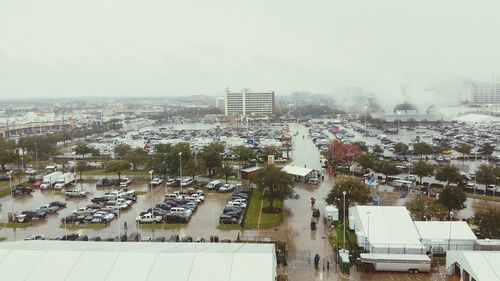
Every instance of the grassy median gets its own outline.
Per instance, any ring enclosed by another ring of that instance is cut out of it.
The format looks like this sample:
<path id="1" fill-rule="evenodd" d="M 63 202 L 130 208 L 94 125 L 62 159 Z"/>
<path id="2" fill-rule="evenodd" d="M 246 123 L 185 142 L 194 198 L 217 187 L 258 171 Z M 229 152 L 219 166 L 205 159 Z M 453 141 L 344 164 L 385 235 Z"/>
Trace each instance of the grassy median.
<path id="1" fill-rule="evenodd" d="M 106 224 L 101 223 L 77 224 L 68 223 L 66 224 L 62 223 L 59 227 L 65 229 L 73 230 L 82 229 L 101 229 L 107 226 L 106 225 Z"/>
<path id="2" fill-rule="evenodd" d="M 241 229 L 241 226 L 238 224 L 220 224 L 215 228 L 222 230 L 237 230 Z"/>
<path id="3" fill-rule="evenodd" d="M 284 200 L 278 199 L 274 199 L 273 206 L 282 209 L 278 214 L 263 213 L 261 207 L 268 207 L 270 203 L 269 199 L 265 198 L 261 198 L 261 191 L 257 189 L 253 189 L 248 208 L 245 215 L 244 228 L 247 229 L 253 229 L 272 228 L 280 226 L 283 221 L 283 210 Z"/>
<path id="4" fill-rule="evenodd" d="M 181 228 L 186 224 L 178 223 L 169 223 L 171 224 L 165 223 L 156 223 L 146 224 L 142 223 L 144 224 L 138 224 L 138 227 L 142 229 L 177 229 Z"/>
<path id="5" fill-rule="evenodd" d="M 25 228 L 31 226 L 36 224 L 34 223 L 29 223 L 31 222 L 25 223 L 19 223 L 13 222 L 10 222 L 6 223 L 0 223 L 0 228 Z"/>

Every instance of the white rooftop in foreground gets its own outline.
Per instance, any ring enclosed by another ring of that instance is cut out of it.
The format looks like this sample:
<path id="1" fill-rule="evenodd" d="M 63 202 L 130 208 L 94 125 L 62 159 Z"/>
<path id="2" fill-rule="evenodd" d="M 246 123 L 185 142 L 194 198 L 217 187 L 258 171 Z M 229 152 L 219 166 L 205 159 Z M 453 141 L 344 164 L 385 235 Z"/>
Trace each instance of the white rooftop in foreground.
<path id="1" fill-rule="evenodd" d="M 422 239 L 439 240 L 445 240 L 447 241 L 450 237 L 450 226 L 451 228 L 451 240 L 476 240 L 477 238 L 470 228 L 468 224 L 463 221 L 455 221 L 451 222 L 447 221 L 414 221 L 415 226 L 420 235 Z"/>
<path id="2" fill-rule="evenodd" d="M 274 244 L 205 243 L 137 243 L 56 241 L 19 241 L 0 243 L 0 272 L 2 272 L 2 280 L 49 280 L 53 281 L 62 280 L 70 281 L 83 280 L 102 281 L 145 280 L 172 280 L 181 281 L 230 280 L 247 281 L 254 280 L 273 281 L 276 277 L 276 262 Z"/>
<path id="3" fill-rule="evenodd" d="M 461 269 L 467 271 L 471 277 L 478 281 L 500 281 L 500 252 L 496 251 L 449 251 L 446 261 L 446 266 L 449 270 L 454 271 L 450 266 L 456 263 L 460 265 Z"/>
<path id="4" fill-rule="evenodd" d="M 313 171 L 313 169 L 302 167 L 290 165 L 286 165 L 286 166 L 282 168 L 282 171 L 286 172 L 286 173 L 291 175 L 304 177 Z"/>

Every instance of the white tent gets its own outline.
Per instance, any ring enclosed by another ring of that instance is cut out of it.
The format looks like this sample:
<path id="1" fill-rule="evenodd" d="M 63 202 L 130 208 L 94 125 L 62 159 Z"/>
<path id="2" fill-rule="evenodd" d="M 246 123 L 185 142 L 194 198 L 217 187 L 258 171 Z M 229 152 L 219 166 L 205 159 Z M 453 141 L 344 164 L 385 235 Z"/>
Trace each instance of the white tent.
<path id="1" fill-rule="evenodd" d="M 295 176 L 304 177 L 310 174 L 313 170 L 313 169 L 302 167 L 290 165 L 287 165 L 282 168 L 282 171 L 286 172 L 288 174 Z"/>
<path id="2" fill-rule="evenodd" d="M 0 270 L 2 274 L 2 280 L 47 280 L 56 281 L 60 280 L 73 281 L 80 280 L 107 281 L 140 280 L 148 281 L 159 280 L 194 281 L 217 280 L 233 280 L 244 281 L 263 280 L 274 281 L 276 277 L 276 261 L 274 244 L 205 243 L 143 243 L 43 241 L 0 242 Z"/>
<path id="3" fill-rule="evenodd" d="M 422 243 L 426 246 L 427 249 L 438 247 L 448 250 L 448 243 L 452 250 L 473 250 L 475 242 L 477 238 L 472 231 L 466 222 L 462 221 L 415 221 L 414 223 L 420 235 Z"/>
<path id="4" fill-rule="evenodd" d="M 462 277 L 461 280 L 492 281 L 500 281 L 500 252 L 496 251 L 448 251 L 446 261 L 446 266 L 449 272 L 452 273 L 459 272 Z"/>
<path id="5" fill-rule="evenodd" d="M 339 219 L 339 209 L 332 205 L 326 205 L 325 208 L 324 215 L 327 220 L 331 222 L 334 221 L 338 221 Z"/>
<path id="6" fill-rule="evenodd" d="M 421 254 L 425 253 L 424 247 L 420 241 L 419 235 L 412 221 L 408 211 L 404 206 L 354 206 L 349 209 L 349 227 L 355 231 L 357 236 L 358 246 L 366 249 L 371 253 L 400 254 Z"/>

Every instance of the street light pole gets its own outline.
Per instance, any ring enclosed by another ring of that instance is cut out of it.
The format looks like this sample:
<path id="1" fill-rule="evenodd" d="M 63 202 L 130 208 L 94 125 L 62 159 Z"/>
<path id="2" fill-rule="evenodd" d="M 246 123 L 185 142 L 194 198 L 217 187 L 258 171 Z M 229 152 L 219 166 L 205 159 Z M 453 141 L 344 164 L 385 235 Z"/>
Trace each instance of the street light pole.
<path id="1" fill-rule="evenodd" d="M 150 182 L 151 198 L 151 212 L 153 215 L 153 182 L 152 184 L 153 178 L 153 170 L 151 170 L 149 171 L 150 177 Z"/>
<path id="2" fill-rule="evenodd" d="M 36 169 L 39 169 L 38 162 L 38 158 L 37 154 L 38 156 L 37 152 L 38 152 L 37 146 L 37 142 L 34 143 L 35 147 L 35 157 L 36 165 Z"/>
<path id="3" fill-rule="evenodd" d="M 182 152 L 179 152 L 179 165 L 180 179 L 180 183 L 181 193 L 183 189 L 182 182 Z"/>
<path id="4" fill-rule="evenodd" d="M 450 249 L 451 236 L 452 226 L 452 222 L 453 212 L 451 211 L 449 215 L 450 215 L 450 224 L 449 233 L 448 248 L 448 252 Z"/>
<path id="5" fill-rule="evenodd" d="M 345 201 L 346 191 L 343 191 L 343 248 L 345 251 L 345 240 L 346 232 L 345 227 L 346 229 L 345 212 L 346 208 L 345 205 Z"/>
<path id="6" fill-rule="evenodd" d="M 9 174 L 9 185 L 11 196 L 11 212 L 12 220 L 14 220 L 13 205 L 14 201 L 12 185 L 11 178 L 12 180 L 12 176 L 13 175 Z"/>
<path id="7" fill-rule="evenodd" d="M 368 223 L 367 228 L 367 234 L 365 238 L 366 240 L 365 246 L 365 250 L 367 250 L 366 244 L 368 244 L 369 247 L 369 238 L 370 230 L 369 232 L 370 228 L 370 212 L 367 212 L 367 219 Z M 370 252 L 369 250 L 368 252 Z"/>
<path id="8" fill-rule="evenodd" d="M 367 106 L 364 106 L 364 112 L 365 110 L 364 114 L 365 112 L 364 116 L 365 114 L 364 118 L 364 122 L 365 132 L 365 136 L 368 134 L 367 129 Z"/>

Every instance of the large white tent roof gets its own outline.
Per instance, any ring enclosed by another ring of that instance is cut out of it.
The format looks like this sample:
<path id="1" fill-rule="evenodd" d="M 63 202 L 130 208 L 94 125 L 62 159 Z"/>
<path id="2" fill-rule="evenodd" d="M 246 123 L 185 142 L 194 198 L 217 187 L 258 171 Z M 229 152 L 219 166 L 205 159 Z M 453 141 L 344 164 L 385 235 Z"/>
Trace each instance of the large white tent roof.
<path id="1" fill-rule="evenodd" d="M 415 221 L 414 223 L 422 239 L 433 240 L 448 240 L 450 237 L 450 228 L 451 230 L 451 240 L 476 240 L 477 238 L 472 231 L 466 222 L 462 221 L 455 221 L 451 222 L 447 221 Z"/>
<path id="2" fill-rule="evenodd" d="M 19 241 L 0 243 L 0 272 L 2 272 L 2 280 L 14 281 L 19 280 L 49 280 L 53 281 L 62 280 L 68 281 L 85 280 L 102 281 L 145 280 L 176 280 L 180 281 L 231 280 L 247 281 L 254 280 L 275 280 L 276 274 L 276 264 L 274 244 L 205 243 L 141 243 L 46 241 Z"/>
<path id="3" fill-rule="evenodd" d="M 415 227 L 407 209 L 403 206 L 356 206 L 349 209 L 350 215 L 351 217 L 351 214 L 357 217 L 360 234 L 368 237 L 369 242 L 373 245 L 389 245 L 393 247 L 400 247 L 403 245 L 407 248 L 413 248 L 418 249 L 422 248 L 419 235 Z"/>
<path id="4" fill-rule="evenodd" d="M 313 171 L 313 169 L 302 167 L 290 165 L 286 165 L 286 166 L 282 168 L 282 171 L 294 176 L 299 176 L 303 177 L 307 175 Z"/>
<path id="5" fill-rule="evenodd" d="M 500 252 L 496 251 L 450 251 L 447 253 L 446 266 L 448 269 L 452 264 L 457 263 L 465 270 L 469 273 L 471 277 L 478 281 L 500 281 Z"/>

